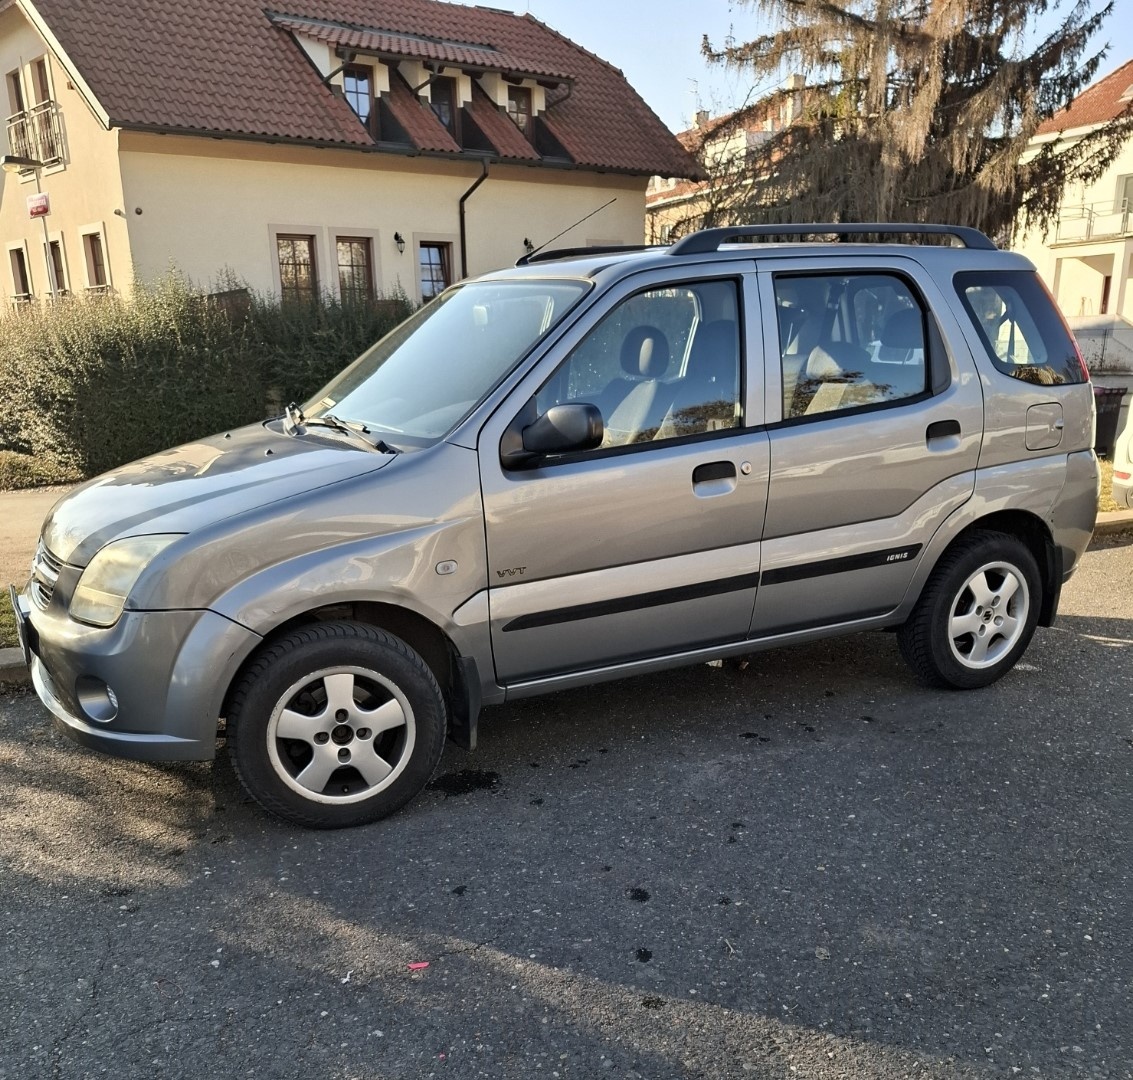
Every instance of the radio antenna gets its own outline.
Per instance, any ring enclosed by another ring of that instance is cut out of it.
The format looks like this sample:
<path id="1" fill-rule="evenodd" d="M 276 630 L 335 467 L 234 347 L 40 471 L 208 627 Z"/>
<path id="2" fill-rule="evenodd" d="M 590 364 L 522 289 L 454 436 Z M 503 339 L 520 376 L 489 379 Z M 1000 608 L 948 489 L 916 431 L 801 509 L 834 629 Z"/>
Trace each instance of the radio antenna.
<path id="1" fill-rule="evenodd" d="M 577 221 L 529 253 L 528 258 L 543 250 L 555 241 L 617 201 L 617 197 L 615 197 Z"/>

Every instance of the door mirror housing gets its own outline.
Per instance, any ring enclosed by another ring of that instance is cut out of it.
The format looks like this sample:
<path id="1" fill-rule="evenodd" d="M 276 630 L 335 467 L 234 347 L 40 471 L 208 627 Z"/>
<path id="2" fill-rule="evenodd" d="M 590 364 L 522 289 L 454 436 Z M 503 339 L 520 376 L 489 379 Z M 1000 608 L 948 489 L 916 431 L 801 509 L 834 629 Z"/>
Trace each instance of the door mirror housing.
<path id="1" fill-rule="evenodd" d="M 553 406 L 541 415 L 537 415 L 533 400 L 509 426 L 501 443 L 501 461 L 505 468 L 520 468 L 543 456 L 592 450 L 600 446 L 604 436 L 604 427 L 601 411 L 591 403 L 575 402 Z"/>

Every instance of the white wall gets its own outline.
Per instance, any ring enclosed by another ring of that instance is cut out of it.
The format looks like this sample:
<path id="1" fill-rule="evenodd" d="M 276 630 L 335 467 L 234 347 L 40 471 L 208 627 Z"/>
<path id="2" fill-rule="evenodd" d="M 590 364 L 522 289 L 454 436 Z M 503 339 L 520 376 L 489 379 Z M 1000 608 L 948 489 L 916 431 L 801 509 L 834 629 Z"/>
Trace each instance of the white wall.
<path id="1" fill-rule="evenodd" d="M 227 268 L 258 291 L 275 291 L 278 283 L 274 231 L 316 235 L 320 284 L 332 291 L 336 288 L 335 235 L 370 235 L 373 241 L 376 283 L 384 292 L 400 288 L 415 299 L 418 294 L 414 240 L 440 240 L 453 244 L 454 277 L 459 277 L 459 198 L 481 174 L 477 162 L 450 162 L 435 158 L 295 148 L 218 140 L 123 133 L 121 160 L 126 213 L 134 262 L 141 279 L 157 277 L 172 264 L 203 285 Z M 561 239 L 561 245 L 579 244 L 594 235 L 640 244 L 643 235 L 645 178 L 496 165 L 467 203 L 468 262 L 471 275 L 513 264 L 523 253 L 525 237 L 538 245 L 614 198 L 612 205 Z M 393 242 L 396 231 L 408 242 L 405 254 L 399 254 Z"/>

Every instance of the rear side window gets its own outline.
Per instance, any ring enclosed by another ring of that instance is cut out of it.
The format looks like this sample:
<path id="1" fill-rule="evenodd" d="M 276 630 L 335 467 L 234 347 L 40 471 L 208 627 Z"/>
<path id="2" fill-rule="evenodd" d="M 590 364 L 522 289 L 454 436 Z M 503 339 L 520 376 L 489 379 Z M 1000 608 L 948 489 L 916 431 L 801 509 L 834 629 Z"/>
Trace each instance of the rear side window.
<path id="1" fill-rule="evenodd" d="M 988 356 L 998 370 L 1009 376 L 1038 385 L 1055 385 L 1085 382 L 1087 377 L 1073 339 L 1048 294 L 1035 273 L 1027 271 L 963 272 L 955 277 L 956 287 L 967 311 L 977 329 Z"/>

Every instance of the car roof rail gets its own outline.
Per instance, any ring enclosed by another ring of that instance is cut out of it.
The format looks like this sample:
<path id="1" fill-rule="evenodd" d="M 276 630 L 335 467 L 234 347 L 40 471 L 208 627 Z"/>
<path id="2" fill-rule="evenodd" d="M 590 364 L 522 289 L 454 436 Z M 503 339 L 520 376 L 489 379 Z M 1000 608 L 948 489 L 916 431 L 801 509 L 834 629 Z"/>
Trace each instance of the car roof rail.
<path id="1" fill-rule="evenodd" d="M 635 244 L 637 245 L 598 245 L 534 251 L 521 257 L 515 264 L 518 268 L 533 263 L 566 258 L 646 251 L 656 248 L 663 248 L 668 245 Z"/>
<path id="2" fill-rule="evenodd" d="M 994 242 L 979 230 L 970 227 L 919 223 L 810 223 L 804 224 L 746 225 L 711 228 L 693 233 L 675 243 L 669 250 L 669 254 L 675 256 L 716 252 L 725 243 L 733 240 L 828 235 L 843 237 L 862 235 L 895 236 L 906 235 L 950 236 L 966 248 L 982 250 L 999 250 Z"/>

